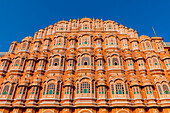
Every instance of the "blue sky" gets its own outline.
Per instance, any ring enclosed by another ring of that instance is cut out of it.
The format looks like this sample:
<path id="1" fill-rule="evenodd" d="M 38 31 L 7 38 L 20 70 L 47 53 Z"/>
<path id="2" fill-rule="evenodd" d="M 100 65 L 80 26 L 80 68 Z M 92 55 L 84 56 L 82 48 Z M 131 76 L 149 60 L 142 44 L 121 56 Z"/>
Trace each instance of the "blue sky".
<path id="1" fill-rule="evenodd" d="M 34 36 L 34 33 L 40 29 L 44 28 L 59 21 L 64 19 L 67 20 L 77 18 L 82 18 L 86 16 L 90 18 L 97 18 L 101 19 L 106 20 L 110 19 L 127 26 L 128 28 L 130 27 L 138 31 L 140 35 L 144 34 L 150 36 L 150 37 L 154 36 L 153 32 L 152 27 L 153 26 L 158 36 L 163 37 L 165 42 L 170 41 L 170 0 L 100 0 L 43 0 L 0 0 L 0 39 L 1 37 L 0 46 L 0 52 L 4 52 L 8 51 L 11 42 L 16 40 L 20 42 L 25 36 Z"/>

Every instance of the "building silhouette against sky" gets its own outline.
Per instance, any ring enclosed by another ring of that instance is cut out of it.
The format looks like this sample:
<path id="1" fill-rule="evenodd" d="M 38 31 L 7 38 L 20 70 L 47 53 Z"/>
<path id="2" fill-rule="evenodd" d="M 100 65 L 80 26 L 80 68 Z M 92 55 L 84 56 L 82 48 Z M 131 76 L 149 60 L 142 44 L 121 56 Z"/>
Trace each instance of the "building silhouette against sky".
<path id="1" fill-rule="evenodd" d="M 139 37 L 137 31 L 117 23 L 113 21 L 107 20 L 106 21 L 97 19 L 84 18 L 82 19 L 65 21 L 64 20 L 49 26 L 36 32 L 34 37 L 29 36 L 24 38 L 20 43 L 16 41 L 11 43 L 9 51 L 1 58 L 0 69 L 0 112 L 3 113 L 170 113 L 170 60 L 169 51 L 170 47 L 164 43 L 161 37 L 150 37 L 143 35 Z"/>

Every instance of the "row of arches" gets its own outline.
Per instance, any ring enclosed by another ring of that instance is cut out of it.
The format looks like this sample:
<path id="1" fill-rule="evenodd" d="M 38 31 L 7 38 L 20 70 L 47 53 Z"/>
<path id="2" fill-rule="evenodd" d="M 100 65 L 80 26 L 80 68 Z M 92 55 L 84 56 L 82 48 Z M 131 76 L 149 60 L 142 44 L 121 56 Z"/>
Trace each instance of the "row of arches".
<path id="1" fill-rule="evenodd" d="M 130 98 L 129 88 L 132 88 L 133 94 L 131 98 L 133 97 L 134 99 L 139 98 L 137 99 L 142 99 L 142 93 L 146 93 L 145 94 L 148 99 L 151 98 L 155 98 L 154 96 L 155 92 L 154 91 L 153 86 L 149 85 L 143 87 L 145 91 L 141 92 L 142 87 L 134 85 L 134 86 L 129 87 L 127 82 L 123 80 L 119 79 L 118 79 L 114 81 L 113 80 L 109 81 L 109 85 L 97 85 L 93 78 L 91 79 L 87 77 L 78 80 L 75 84 L 75 88 L 70 85 L 63 85 L 62 81 L 55 79 L 50 79 L 46 81 L 44 81 L 44 84 L 42 88 L 40 86 L 32 85 L 30 87 L 21 85 L 17 86 L 17 83 L 13 83 L 7 82 L 2 84 L 0 90 L 0 97 L 3 98 L 13 99 L 14 95 L 17 94 L 17 99 L 26 99 L 26 95 L 29 99 L 34 99 L 43 98 L 41 99 L 50 98 L 52 99 L 57 98 L 55 99 L 66 98 L 73 99 L 73 95 L 75 95 L 75 98 L 84 97 L 94 97 L 107 99 L 107 98 L 109 94 L 112 99 L 123 98 Z M 156 83 L 155 89 L 156 89 L 159 95 L 159 98 L 169 98 L 170 96 L 170 86 L 167 82 L 164 82 L 160 83 Z M 42 97 L 39 97 L 40 93 L 42 93 Z M 63 94 L 65 96 L 60 96 Z M 14 92 L 17 91 L 16 93 Z"/>
<path id="2" fill-rule="evenodd" d="M 69 48 L 74 48 L 79 47 L 77 48 L 84 47 L 93 47 L 97 48 L 99 47 L 103 48 L 104 47 L 106 49 L 111 47 L 114 48 L 130 49 L 130 45 L 132 50 L 139 50 L 139 43 L 137 40 L 133 40 L 129 42 L 129 39 L 125 37 L 122 37 L 119 41 L 119 39 L 117 36 L 111 35 L 106 34 L 105 36 L 104 42 L 103 39 L 102 38 L 98 38 L 96 39 L 90 34 L 83 34 L 78 37 L 78 43 L 75 42 L 77 42 L 76 39 L 72 39 L 68 40 L 67 37 L 68 36 L 57 35 L 59 36 L 55 37 L 53 41 L 49 38 L 44 39 L 44 43 L 42 44 L 43 43 L 39 40 L 34 41 L 33 46 L 32 45 L 31 41 L 29 41 L 25 40 L 21 42 L 20 47 L 18 47 L 18 43 L 12 43 L 10 47 L 9 52 L 13 52 L 28 51 L 31 49 L 33 51 L 37 51 L 49 49 L 54 49 L 58 48 L 67 49 L 67 45 L 69 45 Z M 142 46 L 144 51 L 148 50 L 152 50 L 157 49 L 158 52 L 164 51 L 163 43 L 161 42 L 156 42 L 156 48 L 154 48 L 152 42 L 148 39 L 144 40 L 142 40 L 141 43 Z M 102 44 L 103 41 L 105 44 Z M 42 46 L 43 44 L 43 48 Z"/>
<path id="3" fill-rule="evenodd" d="M 104 58 L 94 58 L 94 55 L 86 54 L 87 53 L 80 55 L 77 56 L 77 62 L 75 58 L 71 59 L 68 59 L 66 62 L 65 56 L 59 55 L 53 55 L 53 56 L 49 58 L 49 61 L 43 60 L 45 59 L 40 59 L 38 63 L 39 67 L 37 67 L 42 69 L 40 70 L 45 70 L 46 64 L 47 62 L 48 64 L 48 69 L 54 69 L 64 70 L 64 66 L 67 62 L 68 65 L 66 65 L 68 69 L 74 70 L 76 65 L 77 67 L 77 69 L 86 68 L 90 68 L 95 69 L 96 66 L 97 71 L 98 69 L 102 69 L 105 70 L 106 66 L 108 70 L 117 69 L 124 69 L 124 68 L 126 64 L 127 69 L 135 69 L 135 65 L 137 64 L 139 70 L 146 69 L 146 68 L 145 64 L 148 63 L 149 67 L 151 70 L 156 69 L 161 69 L 164 67 L 161 65 L 165 65 L 168 71 L 170 68 L 170 59 L 162 59 L 165 61 L 161 63 L 159 56 L 152 54 L 154 55 L 148 55 L 145 62 L 144 58 L 140 58 L 136 60 L 132 59 L 134 58 L 122 60 L 124 59 L 121 55 L 115 54 L 108 56 L 107 57 L 106 62 Z M 25 57 L 15 57 L 11 64 L 10 61 L 6 59 L 3 59 L 0 66 L 0 69 L 6 71 L 8 70 L 8 67 L 10 67 L 10 70 L 24 70 L 26 63 L 27 65 L 26 71 L 27 70 L 34 70 L 37 63 L 37 60 L 32 58 L 28 59 Z M 97 65 L 95 66 L 95 61 Z"/>

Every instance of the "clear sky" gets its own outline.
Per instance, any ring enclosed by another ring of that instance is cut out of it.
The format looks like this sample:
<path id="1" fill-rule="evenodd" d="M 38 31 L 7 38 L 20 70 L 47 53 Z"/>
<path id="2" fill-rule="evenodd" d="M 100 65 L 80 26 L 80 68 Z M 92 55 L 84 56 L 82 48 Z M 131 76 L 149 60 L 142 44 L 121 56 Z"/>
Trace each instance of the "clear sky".
<path id="1" fill-rule="evenodd" d="M 165 42 L 170 42 L 170 0 L 0 0 L 0 52 L 4 52 L 8 51 L 11 42 L 16 40 L 19 42 L 26 36 L 34 36 L 34 33 L 39 30 L 64 19 L 67 20 L 77 18 L 82 18 L 86 16 L 90 18 L 97 18 L 105 20 L 113 20 L 126 26 L 129 28 L 130 27 L 138 31 L 139 35 L 145 34 L 151 37 L 155 35 L 153 34 L 152 25 L 156 32 L 157 36 L 163 37 Z"/>

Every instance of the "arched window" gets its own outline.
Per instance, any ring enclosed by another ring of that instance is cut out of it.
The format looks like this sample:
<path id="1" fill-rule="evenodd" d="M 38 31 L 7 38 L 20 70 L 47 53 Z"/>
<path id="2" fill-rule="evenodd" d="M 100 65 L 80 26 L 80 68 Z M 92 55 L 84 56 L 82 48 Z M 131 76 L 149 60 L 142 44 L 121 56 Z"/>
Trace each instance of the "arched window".
<path id="1" fill-rule="evenodd" d="M 90 65 L 90 61 L 89 57 L 83 57 L 82 60 L 82 65 Z"/>
<path id="2" fill-rule="evenodd" d="M 138 87 L 133 87 L 133 90 L 134 94 L 139 94 L 139 90 Z"/>
<path id="3" fill-rule="evenodd" d="M 79 83 L 77 83 L 77 94 L 79 94 Z"/>
<path id="4" fill-rule="evenodd" d="M 139 88 L 137 86 L 136 89 L 137 94 L 139 94 Z"/>
<path id="5" fill-rule="evenodd" d="M 60 87 L 60 84 L 58 83 L 57 87 L 57 91 L 56 94 L 59 95 L 60 88 L 59 90 Z"/>
<path id="6" fill-rule="evenodd" d="M 146 93 L 149 94 L 149 93 L 152 94 L 152 90 L 151 86 L 147 86 L 146 89 Z"/>
<path id="7" fill-rule="evenodd" d="M 121 83 L 117 83 L 116 86 L 116 94 L 124 94 L 124 88 L 122 84 Z"/>
<path id="8" fill-rule="evenodd" d="M 20 89 L 18 93 L 18 94 L 22 94 L 22 91 L 24 87 L 20 87 Z"/>
<path id="9" fill-rule="evenodd" d="M 134 86 L 133 89 L 133 93 L 136 94 L 136 91 Z"/>
<path id="10" fill-rule="evenodd" d="M 59 38 L 58 39 L 58 45 L 62 45 L 63 41 L 63 39 Z"/>
<path id="11" fill-rule="evenodd" d="M 162 95 L 162 90 L 160 85 L 156 86 L 158 87 L 158 92 L 159 90 L 160 95 Z"/>
<path id="12" fill-rule="evenodd" d="M 112 64 L 115 65 L 119 65 L 118 59 L 117 58 L 113 58 L 112 60 Z"/>
<path id="13" fill-rule="evenodd" d="M 51 67 L 52 59 L 50 59 L 49 63 L 49 67 L 50 65 Z"/>
<path id="14" fill-rule="evenodd" d="M 144 43 L 142 43 L 143 49 L 145 50 L 146 49 Z"/>
<path id="15" fill-rule="evenodd" d="M 111 30 L 112 29 L 112 25 L 110 24 L 108 24 L 108 29 Z"/>
<path id="16" fill-rule="evenodd" d="M 90 93 L 90 84 L 87 82 L 82 82 L 81 85 L 81 93 Z"/>
<path id="17" fill-rule="evenodd" d="M 18 66 L 20 61 L 18 58 L 15 63 L 15 66 Z"/>
<path id="18" fill-rule="evenodd" d="M 4 89 L 2 94 L 5 95 L 8 93 L 9 89 L 9 85 L 6 85 L 4 88 Z"/>
<path id="19" fill-rule="evenodd" d="M 78 58 L 78 66 L 80 66 L 80 58 Z"/>
<path id="20" fill-rule="evenodd" d="M 89 38 L 88 37 L 84 37 L 84 44 L 89 44 Z"/>
<path id="21" fill-rule="evenodd" d="M 152 64 L 151 59 L 148 59 L 148 61 L 151 68 L 152 66 Z"/>
<path id="22" fill-rule="evenodd" d="M 112 46 L 113 44 L 114 46 L 114 41 L 112 37 L 110 40 Z"/>
<path id="23" fill-rule="evenodd" d="M 114 86 L 115 85 L 111 84 L 111 89 L 113 95 L 114 93 Z"/>
<path id="24" fill-rule="evenodd" d="M 12 84 L 9 95 L 12 95 L 13 94 L 14 86 Z"/>
<path id="25" fill-rule="evenodd" d="M 63 58 L 61 58 L 61 66 L 63 66 Z"/>
<path id="26" fill-rule="evenodd" d="M 151 47 L 149 42 L 146 42 L 146 45 L 148 49 L 151 49 Z"/>
<path id="27" fill-rule="evenodd" d="M 58 66 L 59 64 L 59 59 L 57 58 L 56 57 L 53 61 L 53 66 Z"/>
<path id="28" fill-rule="evenodd" d="M 106 43 L 106 47 L 108 44 L 108 38 L 105 39 Z"/>
<path id="29" fill-rule="evenodd" d="M 169 94 L 169 90 L 167 85 L 165 84 L 163 84 L 164 95 L 165 94 Z"/>
<path id="30" fill-rule="evenodd" d="M 55 94 L 55 84 L 52 83 L 48 85 L 47 90 L 47 94 Z"/>
<path id="31" fill-rule="evenodd" d="M 45 83 L 43 91 L 43 95 L 45 95 L 46 88 L 46 84 Z"/>
<path id="32" fill-rule="evenodd" d="M 109 57 L 108 60 L 108 65 L 111 66 L 111 61 Z"/>
<path id="33" fill-rule="evenodd" d="M 81 45 L 81 38 L 79 38 L 79 45 Z"/>
<path id="34" fill-rule="evenodd" d="M 91 66 L 93 66 L 93 57 L 91 57 Z"/>
<path id="35" fill-rule="evenodd" d="M 153 61 L 154 65 L 158 65 L 157 59 L 155 58 L 153 58 Z"/>
<path id="36" fill-rule="evenodd" d="M 31 94 L 35 94 L 36 92 L 35 93 L 36 87 L 32 87 L 32 89 L 30 93 Z M 31 95 L 30 94 L 30 96 L 31 96 Z"/>
<path id="37" fill-rule="evenodd" d="M 22 49 L 26 49 L 26 43 L 23 43 Z"/>
<path id="38" fill-rule="evenodd" d="M 92 94 L 94 94 L 94 89 L 95 91 L 94 87 L 96 87 L 94 85 L 94 81 L 92 81 Z"/>

